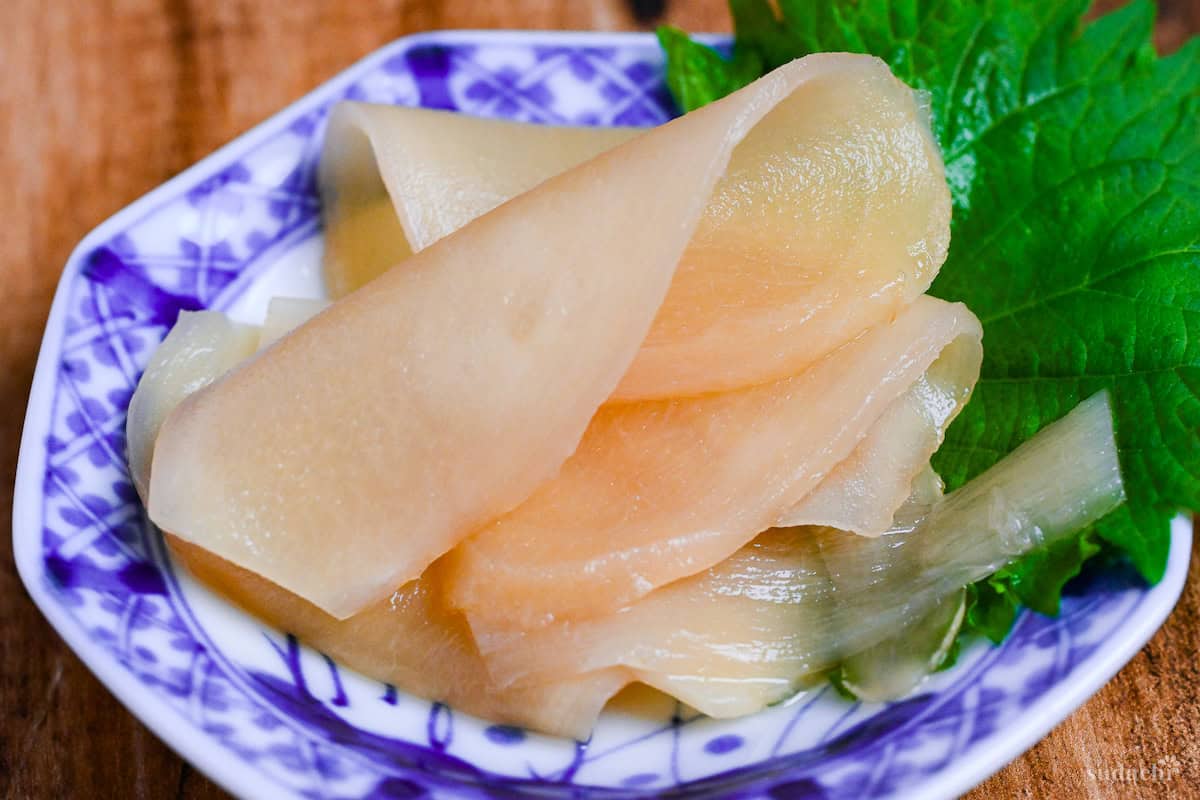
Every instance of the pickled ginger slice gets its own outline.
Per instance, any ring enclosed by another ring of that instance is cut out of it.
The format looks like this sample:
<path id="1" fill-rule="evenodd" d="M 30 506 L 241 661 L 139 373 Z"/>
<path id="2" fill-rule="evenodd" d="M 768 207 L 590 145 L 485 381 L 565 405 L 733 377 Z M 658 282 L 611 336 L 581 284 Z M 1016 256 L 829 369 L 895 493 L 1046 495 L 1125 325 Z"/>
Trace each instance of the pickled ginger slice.
<path id="1" fill-rule="evenodd" d="M 255 352 L 260 340 L 257 327 L 235 323 L 223 314 L 215 311 L 181 311 L 175 325 L 152 355 L 129 404 L 126 426 L 127 453 L 131 476 L 138 494 L 145 500 L 148 491 L 154 444 L 160 428 L 170 411 L 186 397 L 211 383 Z"/>
<path id="2" fill-rule="evenodd" d="M 270 301 L 263 325 L 259 327 L 234 322 L 223 313 L 210 310 L 181 312 L 174 326 L 152 355 L 131 399 L 127 413 L 126 432 L 127 451 L 131 476 L 136 490 L 144 502 L 147 498 L 154 443 L 164 419 L 184 398 L 205 387 L 256 352 L 270 344 L 327 307 L 327 301 L 276 297 Z"/>
<path id="3" fill-rule="evenodd" d="M 354 291 L 413 253 L 423 249 L 509 199 L 635 136 L 640 129 L 533 125 L 418 108 L 343 101 L 331 113 L 318 172 L 326 241 L 323 268 L 327 291 L 335 299 Z"/>
<path id="4" fill-rule="evenodd" d="M 975 338 L 964 338 L 954 347 L 944 350 L 935 362 L 882 415 L 847 459 L 838 464 L 824 480 L 795 507 L 776 520 L 776 526 L 814 525 L 830 527 L 865 535 L 878 535 L 893 525 L 895 514 L 912 492 L 914 479 L 928 469 L 929 460 L 940 444 L 949 425 L 968 400 L 978 376 L 982 360 L 982 342 Z"/>
<path id="5" fill-rule="evenodd" d="M 452 703 L 457 709 L 501 722 L 529 727 L 553 734 L 585 739 L 607 699 L 631 679 L 625 669 L 611 669 L 586 677 L 570 677 L 534 688 L 502 691 L 491 682 L 462 617 L 443 608 L 426 577 L 410 582 L 385 599 L 341 622 L 269 581 L 168 533 L 166 539 L 174 556 L 202 582 L 261 619 L 295 635 L 349 667 L 423 697 Z M 322 308 L 323 303 L 276 297 L 269 305 L 263 327 L 235 324 L 218 311 L 185 312 L 152 357 L 146 375 L 131 401 L 127 438 L 131 456 L 136 453 L 148 472 L 159 422 L 185 397 L 216 379 L 259 348 L 265 348 Z M 145 492 L 145 481 L 137 481 L 138 492 Z"/>
<path id="6" fill-rule="evenodd" d="M 890 324 L 877 326 L 793 378 L 744 390 L 700 397 L 607 406 L 596 415 L 580 446 L 555 479 L 546 483 L 518 508 L 476 533 L 446 557 L 446 588 L 453 606 L 466 612 L 474 631 L 535 627 L 559 619 L 579 619 L 612 613 L 668 582 L 698 572 L 725 558 L 786 515 L 851 453 L 884 412 L 942 357 L 950 363 L 951 395 L 959 397 L 978 375 L 981 328 L 965 306 L 922 296 Z M 921 463 L 906 475 L 907 483 Z"/>
<path id="7" fill-rule="evenodd" d="M 940 666 L 954 645 L 966 616 L 967 604 L 965 587 L 934 603 L 925 616 L 908 625 L 900 635 L 890 637 L 844 659 L 837 669 L 838 678 L 844 688 L 861 700 L 872 702 L 885 702 L 901 698 L 909 694 Z"/>
<path id="8" fill-rule="evenodd" d="M 329 302 L 325 300 L 287 297 L 273 297 L 269 302 L 259 337 L 258 348 L 262 350 L 328 307 Z"/>
<path id="9" fill-rule="evenodd" d="M 288 632 L 343 665 L 418 696 L 447 703 L 455 709 L 496 722 L 530 728 L 550 734 L 585 740 L 607 700 L 632 679 L 623 668 L 604 669 L 594 674 L 553 679 L 536 687 L 502 689 L 491 681 L 463 620 L 441 607 L 427 578 L 409 583 L 350 618 L 339 621 L 260 576 L 233 565 L 196 546 L 173 537 L 167 537 L 173 556 L 201 581 L 268 624 Z"/>
<path id="10" fill-rule="evenodd" d="M 1098 394 L 1035 436 L 988 471 L 935 506 L 913 531 L 868 538 L 817 528 L 773 529 L 733 556 L 701 574 L 666 586 L 621 612 L 590 621 L 557 623 L 535 631 L 475 635 L 494 681 L 514 686 L 621 665 L 633 669 L 638 679 L 671 692 L 703 712 L 716 716 L 741 715 L 776 701 L 846 659 L 927 622 L 938 607 L 968 585 L 1032 549 L 1074 533 L 1116 507 L 1124 499 L 1107 396 Z"/>
<path id="11" fill-rule="evenodd" d="M 790 101 L 779 104 L 740 144 L 710 198 L 648 337 L 614 396 L 625 401 L 730 389 L 789 376 L 868 327 L 885 320 L 927 288 L 947 253 L 951 204 L 938 149 L 912 91 L 878 63 L 869 68 L 840 70 L 808 82 Z M 432 111 L 346 103 L 334 112 L 322 159 L 322 183 L 326 217 L 326 277 L 335 296 L 365 282 L 404 257 L 545 178 L 636 133 L 629 129 L 563 128 L 494 121 Z M 630 197 L 635 206 L 649 201 Z"/>
<path id="12" fill-rule="evenodd" d="M 787 148 L 787 128 L 816 103 L 879 84 L 912 98 L 877 58 L 825 53 L 793 62 L 716 103 L 645 133 L 503 204 L 342 300 L 175 409 L 161 427 L 150 482 L 148 512 L 158 526 L 283 586 L 342 619 L 420 575 L 431 562 L 468 534 L 518 505 L 574 452 L 592 415 L 626 373 L 664 298 L 677 263 L 734 148 L 754 130 L 749 146 Z M 857 130 L 866 141 L 880 133 L 866 118 Z M 773 215 L 762 229 L 784 223 Z"/>

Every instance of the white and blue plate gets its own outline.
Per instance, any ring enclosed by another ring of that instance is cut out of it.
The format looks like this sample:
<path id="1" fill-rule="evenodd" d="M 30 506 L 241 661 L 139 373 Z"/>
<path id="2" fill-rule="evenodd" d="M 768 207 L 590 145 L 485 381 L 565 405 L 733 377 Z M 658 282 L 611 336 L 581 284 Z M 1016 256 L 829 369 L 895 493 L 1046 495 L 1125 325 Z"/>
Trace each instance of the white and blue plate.
<path id="1" fill-rule="evenodd" d="M 1002 647 L 976 646 L 910 698 L 887 705 L 851 703 L 824 689 L 742 720 L 713 721 L 664 700 L 657 709 L 608 710 L 588 743 L 559 740 L 484 721 L 355 674 L 226 604 L 175 568 L 135 495 L 127 469 L 124 438 L 127 403 L 149 356 L 182 309 L 215 308 L 257 323 L 271 295 L 319 296 L 321 229 L 314 175 L 326 112 L 341 98 L 419 106 L 542 123 L 652 126 L 673 116 L 657 44 L 650 35 L 456 32 L 410 36 L 377 52 L 108 220 L 85 238 L 66 265 L 47 326 L 22 441 L 14 511 L 14 547 L 20 572 L 33 599 L 74 651 L 126 705 L 167 743 L 234 794 L 249 798 L 641 798 L 654 796 L 775 798 L 949 797 L 965 791 L 1034 743 L 1110 678 L 1161 625 L 1183 588 L 1192 531 L 1186 520 L 1176 520 L 1167 576 L 1151 589 L 1122 567 L 1090 572 L 1073 583 L 1056 620 L 1025 612 Z"/>

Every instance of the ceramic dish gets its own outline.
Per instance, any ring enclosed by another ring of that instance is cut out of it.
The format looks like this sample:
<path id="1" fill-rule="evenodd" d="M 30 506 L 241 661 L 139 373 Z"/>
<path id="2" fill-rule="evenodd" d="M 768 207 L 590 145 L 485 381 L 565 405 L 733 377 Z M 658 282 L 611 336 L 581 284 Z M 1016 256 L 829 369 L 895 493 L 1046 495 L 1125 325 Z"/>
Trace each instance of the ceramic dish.
<path id="1" fill-rule="evenodd" d="M 1074 582 L 1057 620 L 1025 613 L 1003 647 L 977 646 L 907 700 L 887 705 L 851 703 L 824 689 L 740 721 L 711 721 L 665 701 L 627 702 L 607 711 L 589 743 L 562 741 L 482 721 L 358 676 L 229 606 L 174 568 L 130 486 L 124 451 L 125 408 L 145 362 L 181 309 L 218 308 L 257 323 L 271 295 L 318 296 L 321 231 L 313 176 L 325 114 L 339 98 L 417 105 L 535 122 L 652 125 L 671 115 L 656 41 L 648 35 L 458 32 L 411 36 L 379 51 L 101 225 L 80 244 L 65 269 L 49 320 L 26 419 L 15 498 L 14 543 L 18 568 L 32 597 L 66 641 L 112 691 L 159 736 L 230 791 L 245 797 L 646 797 L 666 792 L 677 797 L 845 798 L 899 796 L 948 797 L 966 790 L 1035 742 L 1114 674 L 1161 625 L 1182 589 L 1192 537 L 1189 523 L 1176 520 L 1168 575 L 1150 590 L 1122 569 L 1091 573 Z"/>

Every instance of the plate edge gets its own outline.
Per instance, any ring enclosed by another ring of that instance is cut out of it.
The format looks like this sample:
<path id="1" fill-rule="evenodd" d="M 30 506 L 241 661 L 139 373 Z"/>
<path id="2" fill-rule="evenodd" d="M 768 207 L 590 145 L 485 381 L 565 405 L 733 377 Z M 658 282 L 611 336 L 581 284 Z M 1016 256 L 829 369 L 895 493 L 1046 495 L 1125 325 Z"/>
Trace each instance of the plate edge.
<path id="1" fill-rule="evenodd" d="M 1041 698 L 1025 709 L 1023 715 L 1037 718 L 1037 723 L 1029 726 L 1023 734 L 1000 740 L 999 746 L 968 760 L 961 766 L 940 773 L 903 792 L 884 795 L 889 798 L 905 798 L 914 789 L 920 789 L 925 798 L 956 798 L 972 789 L 1003 769 L 1038 743 L 1107 684 L 1139 653 L 1162 626 L 1175 608 L 1186 584 L 1195 532 L 1193 518 L 1181 513 L 1171 519 L 1171 543 L 1166 571 L 1159 583 L 1148 588 L 1146 598 L 1134 624 L 1135 634 L 1121 641 L 1123 645 L 1101 654 L 1089 681 L 1067 681 L 1064 690 Z"/>

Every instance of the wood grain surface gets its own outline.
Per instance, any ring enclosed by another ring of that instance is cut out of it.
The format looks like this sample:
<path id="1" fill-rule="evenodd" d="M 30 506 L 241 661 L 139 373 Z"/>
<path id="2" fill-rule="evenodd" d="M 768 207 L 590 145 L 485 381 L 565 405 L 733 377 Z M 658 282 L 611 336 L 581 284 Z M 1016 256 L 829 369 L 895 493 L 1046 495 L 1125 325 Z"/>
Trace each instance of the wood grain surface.
<path id="1" fill-rule="evenodd" d="M 725 0 L 413 0 L 326 2 L 302 0 L 3 0 L 0 14 L 0 520 L 9 520 L 19 434 L 35 359 L 53 289 L 71 248 L 92 226 L 382 44 L 410 32 L 443 28 L 637 29 L 661 18 L 693 31 L 729 29 Z M 11 798 L 219 798 L 224 793 L 173 753 L 129 714 L 68 650 L 30 602 L 15 571 L 6 525 L 0 549 L 0 796 Z M 1200 796 L 1200 562 L 1193 556 L 1188 589 L 1167 624 L 1117 677 L 1038 745 L 971 793 L 970 798 L 1144 798 Z M 1200 1 L 1161 2 L 1159 46 L 1168 50 L 1200 27 Z M 1113 781 L 1112 770 L 1145 768 L 1165 758 L 1177 759 L 1181 772 L 1168 783 Z"/>

